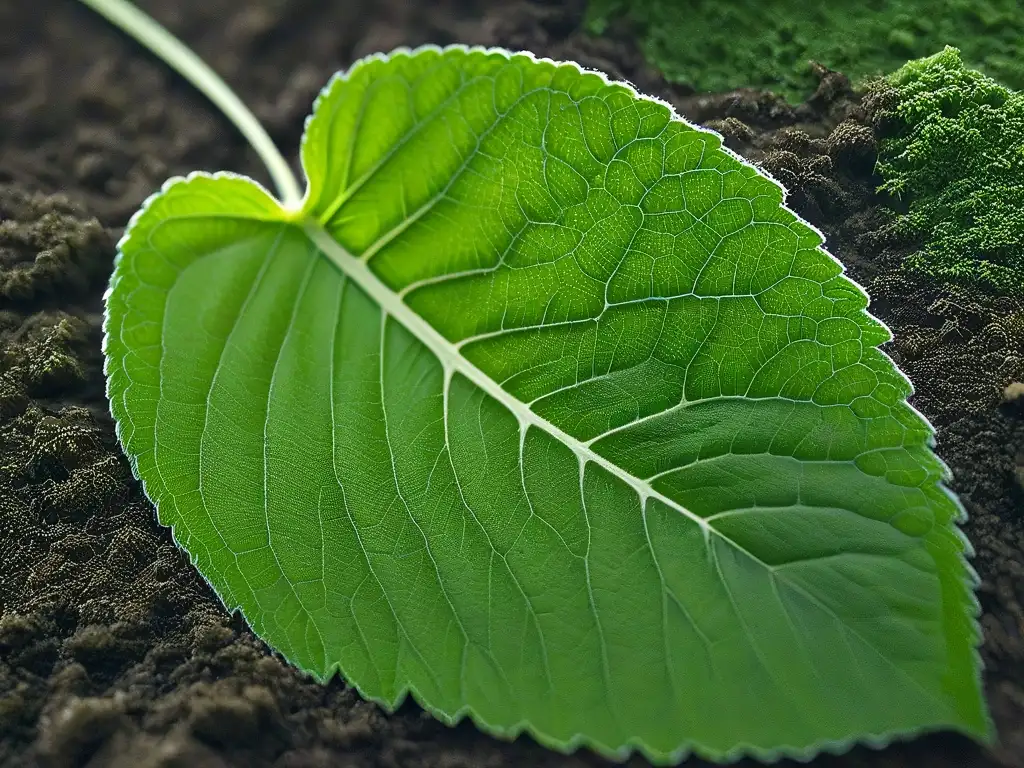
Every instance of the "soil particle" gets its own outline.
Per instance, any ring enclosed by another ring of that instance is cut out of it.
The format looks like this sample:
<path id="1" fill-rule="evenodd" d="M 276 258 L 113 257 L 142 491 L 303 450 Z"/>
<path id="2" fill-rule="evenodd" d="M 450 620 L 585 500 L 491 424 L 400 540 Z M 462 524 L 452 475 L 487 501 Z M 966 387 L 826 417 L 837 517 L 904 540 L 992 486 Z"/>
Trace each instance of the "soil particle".
<path id="1" fill-rule="evenodd" d="M 13 302 L 26 302 L 52 296 L 60 294 L 62 302 L 73 296 L 83 296 L 96 282 L 106 279 L 111 241 L 96 218 L 84 220 L 75 215 L 75 209 L 61 197 L 27 194 L 16 188 L 6 188 L 0 197 L 0 297 Z"/>
<path id="2" fill-rule="evenodd" d="M 237 616 L 229 616 L 154 516 L 116 443 L 103 392 L 100 321 L 101 297 L 121 229 L 138 206 L 170 174 L 226 169 L 266 178 L 255 157 L 221 116 L 180 80 L 72 0 L 41 4 L 18 0 L 0 8 L 0 330 L 0 765 L 104 768 L 270 766 L 278 768 L 400 766 L 596 766 L 604 763 L 585 751 L 568 757 L 542 749 L 526 737 L 509 744 L 487 737 L 467 722 L 447 728 L 408 702 L 390 716 L 336 679 L 324 687 L 302 676 L 259 642 Z M 903 271 L 902 260 L 915 247 L 892 234 L 893 202 L 874 194 L 880 180 L 872 176 L 878 138 L 886 129 L 840 74 L 819 67 L 820 88 L 807 103 L 794 107 L 767 93 L 697 94 L 665 84 L 626 39 L 590 39 L 579 31 L 584 2 L 448 0 L 428 4 L 401 0 L 323 4 L 308 0 L 182 0 L 148 1 L 142 5 L 197 49 L 252 106 L 280 146 L 294 150 L 313 97 L 333 72 L 364 53 L 427 42 L 505 45 L 604 70 L 674 104 L 685 115 L 719 130 L 729 145 L 787 185 L 790 205 L 826 233 L 829 249 L 872 296 L 872 311 L 894 330 L 886 350 L 916 384 L 914 403 L 938 428 L 937 451 L 950 466 L 970 518 L 964 528 L 976 550 L 986 689 L 1002 742 L 990 751 L 954 734 L 935 734 L 877 751 L 860 746 L 843 757 L 821 756 L 812 765 L 838 768 L 1024 766 L 1024 477 L 1024 299 L 971 287 L 942 285 Z"/>
<path id="3" fill-rule="evenodd" d="M 120 735 L 132 726 L 124 711 L 123 697 L 116 695 L 108 698 L 83 698 L 71 696 L 52 712 L 45 714 L 41 722 L 39 745 L 39 754 L 54 766 L 68 767 L 86 765 L 102 752 L 110 752 L 121 739 Z"/>
<path id="4" fill-rule="evenodd" d="M 1016 381 L 1012 381 L 1004 390 L 1003 396 L 1006 403 L 1017 403 L 1024 400 L 1024 383 Z"/>

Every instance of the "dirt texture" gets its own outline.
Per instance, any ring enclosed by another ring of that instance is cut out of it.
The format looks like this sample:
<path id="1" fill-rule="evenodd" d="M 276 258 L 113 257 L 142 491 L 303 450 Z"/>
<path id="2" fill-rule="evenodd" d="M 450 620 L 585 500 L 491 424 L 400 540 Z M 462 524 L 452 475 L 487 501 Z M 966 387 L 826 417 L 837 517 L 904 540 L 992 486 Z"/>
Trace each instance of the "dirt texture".
<path id="1" fill-rule="evenodd" d="M 311 767 L 599 766 L 606 763 L 587 752 L 566 756 L 544 750 L 525 737 L 509 744 L 488 737 L 466 722 L 449 729 L 409 703 L 390 716 L 338 681 L 321 687 L 287 665 L 224 608 L 155 518 L 116 443 L 103 392 L 101 333 L 102 297 L 120 231 L 141 202 L 169 176 L 196 170 L 233 170 L 268 181 L 254 154 L 224 119 L 183 81 L 74 0 L 10 0 L 0 4 L 0 766 L 214 768 L 233 766 Z M 330 75 L 363 54 L 427 42 L 494 44 L 582 62 L 673 102 L 684 115 L 722 131 L 730 146 L 765 167 L 791 190 L 791 205 L 827 234 L 829 248 L 873 297 L 872 311 L 892 328 L 896 340 L 885 347 L 918 388 L 912 401 L 938 428 L 937 450 L 955 472 L 954 486 L 971 516 L 964 529 L 977 550 L 986 688 L 1001 742 L 990 750 L 953 734 L 932 734 L 879 751 L 859 746 L 843 757 L 823 756 L 810 763 L 816 768 L 964 768 L 1024 765 L 1024 299 L 974 288 L 944 286 L 904 271 L 900 262 L 915 246 L 891 234 L 892 202 L 874 194 L 877 132 L 872 101 L 852 93 L 844 76 L 819 69 L 820 89 L 798 108 L 771 94 L 747 91 L 710 96 L 675 90 L 652 72 L 630 40 L 593 40 L 580 31 L 583 3 L 512 0 L 383 0 L 322 3 L 315 0 L 149 0 L 139 3 L 199 51 L 234 87 L 293 158 L 311 101 Z"/>

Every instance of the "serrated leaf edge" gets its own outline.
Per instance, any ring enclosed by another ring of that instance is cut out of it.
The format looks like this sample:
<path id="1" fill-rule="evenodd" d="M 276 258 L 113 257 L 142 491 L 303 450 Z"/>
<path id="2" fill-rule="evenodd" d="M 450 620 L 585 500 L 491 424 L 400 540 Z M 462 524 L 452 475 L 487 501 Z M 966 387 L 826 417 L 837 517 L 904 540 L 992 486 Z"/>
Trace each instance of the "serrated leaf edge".
<path id="1" fill-rule="evenodd" d="M 593 749 L 611 760 L 624 761 L 637 750 L 654 764 L 675 765 L 692 755 L 719 763 L 732 763 L 748 755 L 768 764 L 786 758 L 806 763 L 822 752 L 841 755 L 860 743 L 877 750 L 933 731 L 951 730 L 949 725 L 930 726 L 903 732 L 856 734 L 840 739 L 824 739 L 802 748 L 784 745 L 769 750 L 744 742 L 722 753 L 691 741 L 667 754 L 653 753 L 641 739 L 629 739 L 619 750 L 611 750 L 581 732 L 565 740 L 554 739 L 539 731 L 526 719 L 506 728 L 488 722 L 466 704 L 450 716 L 429 704 L 414 685 L 406 683 L 397 692 L 392 702 L 366 693 L 357 682 L 345 680 L 365 698 L 378 704 L 390 714 L 397 710 L 410 693 L 417 704 L 437 719 L 452 727 L 467 716 L 478 728 L 508 741 L 525 732 L 544 747 L 568 754 L 582 746 Z M 114 412 L 108 351 L 111 323 L 107 300 L 116 286 L 123 250 L 140 220 L 147 214 L 153 203 L 173 187 L 201 178 L 247 181 L 279 205 L 283 221 L 301 226 L 310 237 L 317 231 L 338 250 L 345 252 L 318 223 L 302 216 L 310 193 L 309 180 L 298 210 L 285 206 L 259 182 L 245 175 L 229 171 L 210 172 L 195 171 L 186 175 L 171 177 L 146 199 L 130 220 L 118 242 L 110 283 L 105 291 L 101 349 L 104 354 L 105 391 L 118 440 L 123 450 L 122 424 Z M 576 68 L 580 73 L 597 75 L 607 85 L 624 87 L 634 98 L 656 102 L 667 109 L 671 120 L 722 139 L 718 132 L 686 120 L 668 101 L 640 93 L 631 82 L 611 79 L 604 72 L 588 69 L 574 61 L 558 61 L 526 51 L 513 51 L 498 47 L 428 44 L 413 48 L 399 47 L 388 53 L 376 53 L 357 60 L 347 69 L 335 73 L 317 95 L 311 113 L 305 118 L 299 153 L 306 145 L 309 126 L 319 106 L 338 82 L 347 80 L 355 70 L 375 60 L 386 61 L 397 55 L 412 56 L 425 51 L 445 52 L 453 50 L 527 57 L 532 61 Z M 984 664 L 978 649 L 982 633 L 979 619 L 981 608 L 974 590 L 981 581 L 968 559 L 976 553 L 958 524 L 967 521 L 966 509 L 945 483 L 953 477 L 947 465 L 938 456 L 943 478 L 937 485 L 952 501 L 960 512 L 951 522 L 951 528 L 965 549 L 958 555 L 964 570 L 963 586 L 968 588 L 970 625 L 976 640 L 972 645 L 976 684 L 981 688 Z M 766 170 L 758 168 L 722 143 L 719 149 L 745 167 L 753 168 L 782 192 L 781 207 L 822 240 L 816 249 L 831 259 L 850 283 L 870 298 L 865 290 L 850 277 L 840 261 L 822 247 L 826 239 L 824 233 L 787 206 L 788 190 Z M 145 495 L 153 502 L 159 522 L 160 504 L 139 472 L 136 459 L 125 451 L 133 475 L 141 484 Z M 302 673 L 325 685 L 335 674 L 344 676 L 339 663 L 334 664 L 322 675 L 296 667 Z M 928 430 L 927 447 L 935 447 L 935 427 L 911 403 L 905 402 Z M 914 392 L 911 381 L 880 346 L 875 349 L 884 356 L 908 387 L 908 399 Z M 996 734 L 990 712 L 986 709 L 986 741 L 993 744 Z M 230 613 L 236 611 L 249 623 L 242 606 L 229 606 L 215 589 L 211 590 Z M 171 530 L 173 542 L 187 554 L 194 568 L 198 559 L 181 546 L 173 524 Z M 890 341 L 893 333 L 883 321 L 871 316 L 884 330 Z M 438 333 L 417 315 L 416 319 L 439 337 Z M 268 645 L 269 650 L 292 666 L 285 657 Z M 500 391 L 500 387 L 482 372 L 478 373 Z M 668 501 L 669 505 L 681 510 L 679 503 Z M 367 269 L 373 280 L 380 281 Z"/>

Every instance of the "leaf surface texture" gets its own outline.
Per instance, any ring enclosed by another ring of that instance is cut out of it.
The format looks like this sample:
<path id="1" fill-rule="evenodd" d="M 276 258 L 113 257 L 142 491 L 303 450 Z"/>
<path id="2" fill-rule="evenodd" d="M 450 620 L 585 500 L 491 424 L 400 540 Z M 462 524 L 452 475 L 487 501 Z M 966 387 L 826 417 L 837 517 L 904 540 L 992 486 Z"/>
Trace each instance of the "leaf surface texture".
<path id="1" fill-rule="evenodd" d="M 167 185 L 137 216 L 125 237 L 108 297 L 105 346 L 110 395 L 120 437 L 158 513 L 229 608 L 241 610 L 256 633 L 293 663 L 323 680 L 338 671 L 365 696 L 394 708 L 408 692 L 447 723 L 466 715 L 501 736 L 527 730 L 550 747 L 585 745 L 616 757 L 637 748 L 654 761 L 671 762 L 692 751 L 714 759 L 795 755 L 944 726 L 983 736 L 990 728 L 980 691 L 970 547 L 955 526 L 962 509 L 941 483 L 948 472 L 931 451 L 931 427 L 906 402 L 911 386 L 878 347 L 890 334 L 866 312 L 867 297 L 821 247 L 821 235 L 787 209 L 779 187 L 661 104 L 579 68 L 491 50 L 430 48 L 364 60 L 325 88 L 307 125 L 301 153 L 309 185 L 302 212 L 284 211 L 257 185 L 239 177 L 197 175 Z"/>

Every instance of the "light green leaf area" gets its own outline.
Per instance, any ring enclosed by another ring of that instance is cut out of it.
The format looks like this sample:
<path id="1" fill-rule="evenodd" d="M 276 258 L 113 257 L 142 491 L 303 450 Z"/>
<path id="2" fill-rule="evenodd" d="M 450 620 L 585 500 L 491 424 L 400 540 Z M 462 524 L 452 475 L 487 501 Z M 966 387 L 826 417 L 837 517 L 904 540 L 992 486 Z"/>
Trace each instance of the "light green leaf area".
<path id="1" fill-rule="evenodd" d="M 693 751 L 711 758 L 798 756 L 945 727 L 983 738 L 991 731 L 979 684 L 977 609 L 958 504 L 942 485 L 947 469 L 930 451 L 931 426 L 905 402 L 911 386 L 878 347 L 890 336 L 865 310 L 867 298 L 823 249 L 820 234 L 784 207 L 781 188 L 720 146 L 719 137 L 680 120 L 667 107 L 574 66 L 490 50 L 430 48 L 364 60 L 326 87 L 307 126 L 301 153 L 309 184 L 303 211 L 285 211 L 252 181 L 199 175 L 172 183 L 148 202 L 123 241 L 106 308 L 108 388 L 121 439 L 160 515 L 229 608 L 241 610 L 255 632 L 297 666 L 323 680 L 338 672 L 365 696 L 393 709 L 409 691 L 435 716 L 452 723 L 467 714 L 489 732 L 509 737 L 525 730 L 546 745 L 567 750 L 582 744 L 615 757 L 637 748 L 653 761 L 672 762 Z"/>

